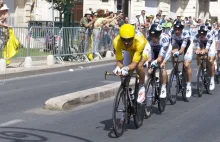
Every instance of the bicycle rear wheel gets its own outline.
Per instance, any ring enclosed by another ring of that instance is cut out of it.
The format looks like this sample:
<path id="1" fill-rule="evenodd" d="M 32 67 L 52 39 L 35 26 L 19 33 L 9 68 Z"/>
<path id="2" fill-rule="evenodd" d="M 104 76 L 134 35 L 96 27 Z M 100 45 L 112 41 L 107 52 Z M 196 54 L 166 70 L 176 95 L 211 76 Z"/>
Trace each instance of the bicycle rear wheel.
<path id="1" fill-rule="evenodd" d="M 153 91 L 154 86 L 153 88 L 153 83 L 151 78 L 148 78 L 145 85 L 146 90 L 145 94 L 146 98 L 145 96 L 146 100 L 144 101 L 146 102 L 145 109 L 145 118 L 147 119 L 151 117 L 152 111 L 153 96 L 154 90 Z M 151 92 L 151 97 L 152 97 L 150 101 L 148 101 L 148 97 L 147 97 Z"/>
<path id="2" fill-rule="evenodd" d="M 210 94 L 210 73 L 208 67 L 205 72 L 204 70 L 204 84 L 206 91 L 207 94 Z M 209 65 L 209 64 L 208 63 L 208 65 Z"/>
<path id="3" fill-rule="evenodd" d="M 185 71 L 186 70 L 183 70 L 182 75 L 182 84 L 181 82 L 182 86 L 182 97 L 185 102 L 188 102 L 188 98 L 186 96 L 186 90 L 187 92 L 186 87 L 186 76 L 187 78 Z"/>
<path id="4" fill-rule="evenodd" d="M 134 112 L 136 113 L 133 115 L 135 127 L 138 128 L 142 126 L 143 124 L 144 114 L 144 110 L 145 106 L 144 104 L 140 104 L 137 102 L 138 94 L 138 86 L 140 85 L 136 84 L 135 89 L 135 100 L 133 101 L 134 103 L 134 107 L 132 107 L 136 110 Z"/>
<path id="5" fill-rule="evenodd" d="M 204 89 L 204 72 L 202 71 L 202 67 L 200 66 L 198 71 L 197 78 L 197 88 L 198 96 L 201 97 L 203 93 Z"/>
<path id="6" fill-rule="evenodd" d="M 178 92 L 179 88 L 178 90 L 179 87 L 176 75 L 175 74 L 175 69 L 173 69 L 170 74 L 170 76 L 168 84 L 168 98 L 171 105 L 174 105 L 176 103 L 177 95 L 179 91 Z"/>
<path id="7" fill-rule="evenodd" d="M 112 118 L 113 122 L 113 130 L 117 138 L 118 137 L 119 137 L 123 135 L 125 127 L 125 120 L 126 114 L 125 116 L 126 109 L 127 111 L 127 105 L 126 100 L 123 96 L 127 95 L 126 94 L 126 91 L 121 85 L 120 88 L 119 88 L 114 101 L 113 110 Z M 121 120 L 121 116 L 120 116 L 119 120 L 116 115 L 117 115 L 118 112 L 121 112 L 125 114 L 120 114 L 123 115 L 124 115 L 124 120 Z M 119 104 L 121 101 L 122 105 L 119 110 L 119 105 Z"/>

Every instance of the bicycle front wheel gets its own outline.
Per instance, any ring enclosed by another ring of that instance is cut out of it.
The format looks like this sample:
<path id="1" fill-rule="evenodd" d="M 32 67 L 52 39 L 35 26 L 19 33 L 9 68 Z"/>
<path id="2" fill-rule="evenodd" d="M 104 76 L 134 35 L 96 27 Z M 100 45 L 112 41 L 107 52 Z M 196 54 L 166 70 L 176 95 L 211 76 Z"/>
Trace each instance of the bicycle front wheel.
<path id="1" fill-rule="evenodd" d="M 203 93 L 204 89 L 204 74 L 202 70 L 203 69 L 200 65 L 197 76 L 197 88 L 198 96 L 201 97 Z"/>
<path id="2" fill-rule="evenodd" d="M 182 97 L 185 102 L 188 102 L 188 98 L 186 96 L 186 90 L 187 92 L 186 88 L 187 90 L 186 85 L 186 76 L 187 78 L 185 71 L 186 70 L 183 70 L 182 75 L 182 84 L 181 82 L 182 86 Z"/>
<path id="3" fill-rule="evenodd" d="M 175 70 L 173 69 L 170 74 L 170 76 L 168 86 L 168 98 L 171 105 L 174 105 L 176 102 L 177 96 L 179 89 L 179 87 L 176 75 L 175 74 Z"/>
<path id="4" fill-rule="evenodd" d="M 141 104 L 137 102 L 138 94 L 138 84 L 136 84 L 135 91 L 135 97 L 134 104 L 135 114 L 133 115 L 135 127 L 138 128 L 142 126 L 143 124 L 144 115 L 144 111 L 145 105 L 143 104 Z"/>
<path id="5" fill-rule="evenodd" d="M 144 101 L 146 101 L 145 110 L 145 118 L 147 118 L 147 119 L 151 117 L 152 111 L 152 105 L 153 101 L 152 103 L 154 90 L 153 87 L 154 89 L 153 84 L 153 83 L 151 78 L 148 78 L 145 85 L 146 90 L 145 95 L 146 100 Z M 150 98 L 148 98 L 148 95 L 149 93 L 149 97 L 152 97 Z"/>
<path id="6" fill-rule="evenodd" d="M 127 106 L 126 105 L 126 99 L 123 97 L 126 95 L 126 91 L 121 85 L 120 88 L 119 88 L 117 93 L 115 97 L 113 108 L 112 121 L 113 119 L 113 130 L 117 138 L 118 137 L 119 137 L 123 135 L 125 126 L 125 114 Z M 117 118 L 117 113 L 122 113 L 119 116 L 119 118 Z M 121 104 L 121 105 L 118 104 L 122 103 Z M 123 117 L 124 117 L 124 119 L 122 119 Z"/>
<path id="7" fill-rule="evenodd" d="M 210 72 L 208 67 L 205 72 L 204 70 L 204 84 L 206 91 L 207 94 L 210 94 Z"/>

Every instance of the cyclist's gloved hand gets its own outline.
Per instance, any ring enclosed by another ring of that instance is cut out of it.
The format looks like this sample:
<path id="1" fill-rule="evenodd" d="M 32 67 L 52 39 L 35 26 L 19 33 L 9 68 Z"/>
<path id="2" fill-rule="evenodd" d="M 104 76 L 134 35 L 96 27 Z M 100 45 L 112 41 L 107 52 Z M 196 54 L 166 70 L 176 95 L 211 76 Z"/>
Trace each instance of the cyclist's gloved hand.
<path id="1" fill-rule="evenodd" d="M 179 51 L 176 51 L 176 53 L 175 51 L 173 55 L 176 57 L 180 56 L 179 55 Z"/>
<path id="2" fill-rule="evenodd" d="M 121 70 L 119 66 L 117 66 L 113 71 L 114 74 L 117 74 L 121 72 Z"/>
<path id="3" fill-rule="evenodd" d="M 128 75 L 129 68 L 126 66 L 127 67 L 123 67 L 121 70 L 121 74 L 124 76 Z"/>
<path id="4" fill-rule="evenodd" d="M 151 64 L 151 66 L 156 68 L 158 66 L 157 61 L 158 60 L 154 60 Z"/>

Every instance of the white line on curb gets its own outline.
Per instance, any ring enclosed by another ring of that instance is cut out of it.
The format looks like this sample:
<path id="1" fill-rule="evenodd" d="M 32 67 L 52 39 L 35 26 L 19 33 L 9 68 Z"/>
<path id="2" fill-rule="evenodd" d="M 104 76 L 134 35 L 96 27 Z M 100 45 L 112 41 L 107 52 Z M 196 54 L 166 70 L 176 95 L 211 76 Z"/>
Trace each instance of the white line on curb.
<path id="1" fill-rule="evenodd" d="M 14 120 L 13 120 L 3 123 L 0 124 L 0 127 L 3 127 L 12 125 L 17 124 L 23 122 L 24 122 L 24 120 L 18 119 Z"/>

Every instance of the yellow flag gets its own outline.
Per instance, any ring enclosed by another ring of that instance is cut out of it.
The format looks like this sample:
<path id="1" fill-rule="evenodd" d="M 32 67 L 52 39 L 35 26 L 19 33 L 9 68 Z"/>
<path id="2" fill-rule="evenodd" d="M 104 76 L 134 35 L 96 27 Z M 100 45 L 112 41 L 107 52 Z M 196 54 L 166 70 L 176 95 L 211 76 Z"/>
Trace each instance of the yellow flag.
<path id="1" fill-rule="evenodd" d="M 12 28 L 10 28 L 9 31 L 9 39 L 4 49 L 3 48 L 2 57 L 6 60 L 6 64 L 8 65 L 10 64 L 10 60 L 18 51 L 19 42 L 16 38 L 14 34 L 14 32 Z"/>

